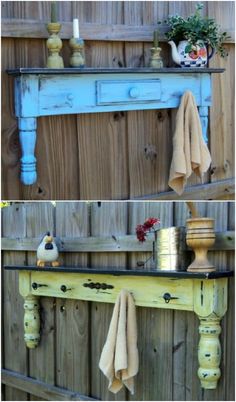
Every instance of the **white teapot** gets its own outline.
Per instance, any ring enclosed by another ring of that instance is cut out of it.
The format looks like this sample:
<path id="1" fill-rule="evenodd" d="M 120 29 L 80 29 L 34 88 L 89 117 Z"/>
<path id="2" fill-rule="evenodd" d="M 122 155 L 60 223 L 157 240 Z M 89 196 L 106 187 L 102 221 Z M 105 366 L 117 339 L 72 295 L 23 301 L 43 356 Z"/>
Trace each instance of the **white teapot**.
<path id="1" fill-rule="evenodd" d="M 174 62 L 182 67 L 202 67 L 206 66 L 208 61 L 213 55 L 214 51 L 214 48 L 209 56 L 208 54 L 207 49 L 202 40 L 198 40 L 194 45 L 187 41 L 188 40 L 184 40 L 179 42 L 178 47 L 177 47 L 173 40 L 168 42 L 171 47 L 172 51 L 172 58 Z"/>

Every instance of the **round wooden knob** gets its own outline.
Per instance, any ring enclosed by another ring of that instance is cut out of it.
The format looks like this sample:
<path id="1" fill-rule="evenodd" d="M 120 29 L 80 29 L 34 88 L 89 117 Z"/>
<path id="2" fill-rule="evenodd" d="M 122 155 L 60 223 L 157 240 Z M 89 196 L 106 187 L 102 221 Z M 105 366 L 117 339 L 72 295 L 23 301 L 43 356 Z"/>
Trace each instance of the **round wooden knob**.
<path id="1" fill-rule="evenodd" d="M 135 98 L 139 97 L 140 93 L 139 89 L 136 87 L 134 87 L 130 89 L 129 94 L 131 98 Z"/>

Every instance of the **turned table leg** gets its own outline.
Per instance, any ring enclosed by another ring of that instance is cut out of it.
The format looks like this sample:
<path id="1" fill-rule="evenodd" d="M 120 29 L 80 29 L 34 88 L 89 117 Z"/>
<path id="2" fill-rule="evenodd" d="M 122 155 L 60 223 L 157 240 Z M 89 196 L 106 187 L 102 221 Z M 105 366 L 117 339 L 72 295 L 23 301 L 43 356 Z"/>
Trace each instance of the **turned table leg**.
<path id="1" fill-rule="evenodd" d="M 199 379 L 200 379 L 202 388 L 209 389 L 214 389 L 217 387 L 217 383 L 221 375 L 220 367 L 221 355 L 221 347 L 219 339 L 219 336 L 221 332 L 220 319 L 212 315 L 206 318 L 199 317 L 200 321 L 199 331 L 200 335 L 200 339 L 199 343 L 198 352 L 199 367 L 198 372 Z"/>
<path id="2" fill-rule="evenodd" d="M 22 151 L 21 164 L 21 180 L 23 184 L 27 185 L 31 185 L 36 182 L 37 178 L 36 167 L 36 159 L 34 155 L 36 142 L 36 130 L 37 122 L 36 118 L 33 117 L 29 118 L 18 118 L 19 130 L 19 134 L 21 147 Z"/>
<path id="3" fill-rule="evenodd" d="M 207 133 L 208 125 L 208 107 L 204 106 L 200 106 L 199 109 L 199 114 L 201 122 L 202 127 L 203 137 L 205 142 L 208 143 L 208 137 Z"/>
<path id="4" fill-rule="evenodd" d="M 24 331 L 25 329 L 24 339 L 28 348 L 33 348 L 37 347 L 38 344 L 40 339 L 40 327 L 39 304 L 39 296 L 29 295 L 25 297 L 24 306 L 25 311 L 24 318 Z"/>

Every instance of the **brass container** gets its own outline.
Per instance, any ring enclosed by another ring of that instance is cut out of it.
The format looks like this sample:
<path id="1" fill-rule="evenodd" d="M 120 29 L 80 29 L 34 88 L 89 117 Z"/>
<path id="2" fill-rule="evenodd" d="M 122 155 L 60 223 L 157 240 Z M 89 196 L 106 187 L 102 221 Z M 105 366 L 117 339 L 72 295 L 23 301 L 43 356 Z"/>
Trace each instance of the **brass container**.
<path id="1" fill-rule="evenodd" d="M 186 224 L 187 230 L 186 241 L 187 245 L 193 249 L 195 254 L 195 258 L 191 265 L 188 267 L 187 271 L 192 272 L 211 272 L 216 270 L 213 264 L 209 262 L 207 255 L 209 248 L 214 245 L 215 241 L 214 223 L 214 219 L 210 218 L 198 218 L 187 219 Z"/>
<path id="2" fill-rule="evenodd" d="M 157 234 L 156 248 L 157 262 L 157 269 L 164 270 L 168 270 L 179 271 L 184 270 L 184 266 L 183 262 L 184 256 L 185 234 L 185 227 L 170 227 L 168 228 L 164 228 L 159 230 Z"/>

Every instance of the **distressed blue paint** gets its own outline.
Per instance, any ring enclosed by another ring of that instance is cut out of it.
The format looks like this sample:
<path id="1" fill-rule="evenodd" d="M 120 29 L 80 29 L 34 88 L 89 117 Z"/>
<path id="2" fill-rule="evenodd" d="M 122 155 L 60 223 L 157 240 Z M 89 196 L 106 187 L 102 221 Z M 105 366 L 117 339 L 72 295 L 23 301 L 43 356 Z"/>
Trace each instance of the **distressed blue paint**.
<path id="1" fill-rule="evenodd" d="M 130 104 L 134 103 L 155 102 L 159 101 L 161 98 L 161 89 L 160 80 L 158 79 L 148 80 L 150 79 L 140 80 L 132 80 L 106 80 L 104 81 L 100 80 L 96 81 L 96 105 L 116 105 L 130 103 Z"/>
<path id="2" fill-rule="evenodd" d="M 192 92 L 199 107 L 204 139 L 207 141 L 208 108 L 211 104 L 211 74 L 207 72 L 182 72 L 180 68 L 175 72 L 149 72 L 127 72 L 75 74 L 65 73 L 58 74 L 28 73 L 21 74 L 15 78 L 15 110 L 20 122 L 20 139 L 22 147 L 22 155 L 21 179 L 24 184 L 33 184 L 36 180 L 36 161 L 34 154 L 36 136 L 36 117 L 52 115 L 119 111 L 173 108 L 178 108 L 182 95 L 188 90 Z M 31 124 L 35 127 L 28 128 Z"/>
<path id="3" fill-rule="evenodd" d="M 36 142 L 36 118 L 18 118 L 19 130 L 19 135 L 22 152 L 21 163 L 21 180 L 23 184 L 27 185 L 31 185 L 36 182 L 37 178 L 36 167 L 36 159 L 34 155 Z"/>
<path id="4" fill-rule="evenodd" d="M 202 127 L 203 137 L 205 142 L 208 143 L 208 137 L 207 133 L 208 123 L 208 107 L 204 106 L 200 106 L 199 109 L 199 114 L 201 122 Z"/>

